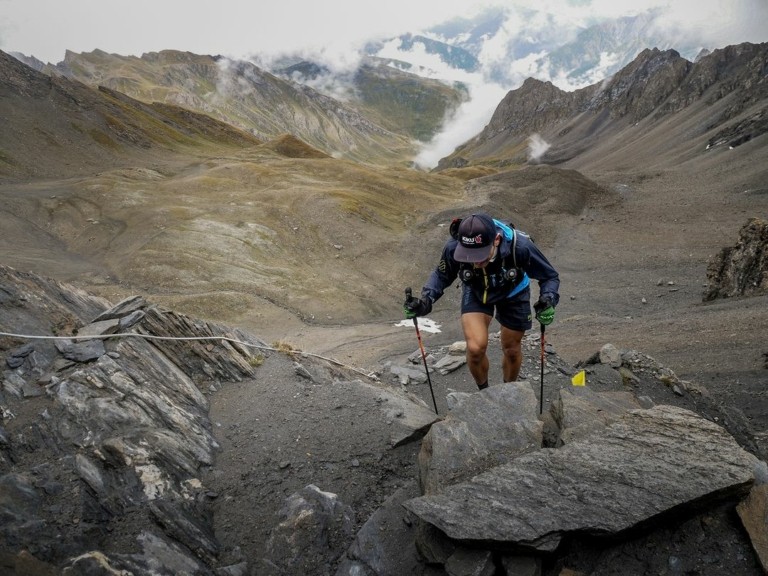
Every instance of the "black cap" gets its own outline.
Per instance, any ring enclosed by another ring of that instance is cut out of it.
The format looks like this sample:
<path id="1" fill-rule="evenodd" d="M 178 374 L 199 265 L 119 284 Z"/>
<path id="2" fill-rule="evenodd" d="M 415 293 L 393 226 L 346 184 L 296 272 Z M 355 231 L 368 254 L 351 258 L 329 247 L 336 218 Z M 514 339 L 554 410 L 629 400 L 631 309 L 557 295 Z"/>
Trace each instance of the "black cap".
<path id="1" fill-rule="evenodd" d="M 462 220 L 458 228 L 457 235 L 458 243 L 454 252 L 454 259 L 459 262 L 476 263 L 486 261 L 490 256 L 497 233 L 495 225 L 492 218 L 486 214 L 481 214 L 472 215 Z"/>

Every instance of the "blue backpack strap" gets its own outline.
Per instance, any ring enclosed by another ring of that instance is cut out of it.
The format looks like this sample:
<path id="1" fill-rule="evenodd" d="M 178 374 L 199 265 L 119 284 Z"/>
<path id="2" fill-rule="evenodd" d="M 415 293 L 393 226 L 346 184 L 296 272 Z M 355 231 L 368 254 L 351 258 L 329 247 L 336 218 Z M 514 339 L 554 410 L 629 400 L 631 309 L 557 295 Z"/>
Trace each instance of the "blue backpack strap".
<path id="1" fill-rule="evenodd" d="M 513 257 L 513 262 L 514 268 L 518 268 L 516 260 L 516 255 L 517 233 L 513 226 L 498 220 L 494 219 L 494 223 L 497 227 L 501 229 L 505 239 L 512 242 L 512 248 L 511 252 Z"/>

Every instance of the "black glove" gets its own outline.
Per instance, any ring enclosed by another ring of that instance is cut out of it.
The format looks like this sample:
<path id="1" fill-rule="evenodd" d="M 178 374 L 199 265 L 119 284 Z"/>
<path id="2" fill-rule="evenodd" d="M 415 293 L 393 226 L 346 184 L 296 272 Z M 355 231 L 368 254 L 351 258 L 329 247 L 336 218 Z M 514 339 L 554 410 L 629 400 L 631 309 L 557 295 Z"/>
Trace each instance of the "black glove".
<path id="1" fill-rule="evenodd" d="M 432 302 L 428 297 L 418 298 L 409 295 L 404 302 L 404 311 L 406 318 L 410 319 L 419 316 L 426 316 L 432 311 Z"/>
<path id="2" fill-rule="evenodd" d="M 553 322 L 555 314 L 554 301 L 550 295 L 542 295 L 534 305 L 535 314 L 536 318 L 543 326 L 547 326 Z"/>

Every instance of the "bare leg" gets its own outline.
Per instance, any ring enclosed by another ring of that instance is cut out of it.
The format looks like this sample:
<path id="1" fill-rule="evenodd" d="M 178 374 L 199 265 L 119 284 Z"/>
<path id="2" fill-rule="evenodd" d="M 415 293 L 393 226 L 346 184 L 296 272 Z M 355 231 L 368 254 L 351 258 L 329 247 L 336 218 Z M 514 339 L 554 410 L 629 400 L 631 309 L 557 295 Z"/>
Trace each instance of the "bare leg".
<path id="1" fill-rule="evenodd" d="M 488 382 L 489 362 L 486 354 L 488 343 L 488 330 L 492 317 L 480 312 L 465 313 L 461 317 L 461 321 L 467 347 L 466 354 L 468 367 L 478 387 Z"/>
<path id="2" fill-rule="evenodd" d="M 503 356 L 502 365 L 504 382 L 512 382 L 517 380 L 522 363 L 522 352 L 521 341 L 525 333 L 524 331 L 512 330 L 508 328 L 502 327 L 500 333 Z"/>

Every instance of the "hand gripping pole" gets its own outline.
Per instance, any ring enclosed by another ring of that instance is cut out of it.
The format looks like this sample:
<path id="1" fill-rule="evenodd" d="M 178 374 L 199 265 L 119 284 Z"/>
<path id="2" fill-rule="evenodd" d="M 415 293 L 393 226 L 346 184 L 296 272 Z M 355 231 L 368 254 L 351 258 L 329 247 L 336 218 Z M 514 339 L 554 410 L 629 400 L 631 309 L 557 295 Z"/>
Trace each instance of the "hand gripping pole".
<path id="1" fill-rule="evenodd" d="M 414 316 L 413 321 L 419 345 L 427 379 L 435 412 L 438 415 L 438 411 L 432 385 L 429 370 L 427 363 L 426 354 L 422 340 L 416 316 Z M 405 289 L 406 300 L 409 300 L 412 296 L 411 287 Z"/>

